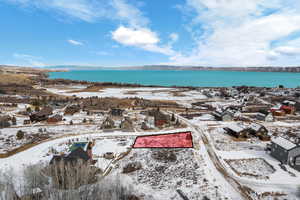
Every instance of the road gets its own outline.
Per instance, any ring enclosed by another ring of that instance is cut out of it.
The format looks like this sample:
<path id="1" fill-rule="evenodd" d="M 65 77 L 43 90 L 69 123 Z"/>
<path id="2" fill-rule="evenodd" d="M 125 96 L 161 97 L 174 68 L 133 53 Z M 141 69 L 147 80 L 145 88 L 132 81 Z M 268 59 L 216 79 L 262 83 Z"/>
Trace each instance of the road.
<path id="1" fill-rule="evenodd" d="M 243 189 L 243 187 L 237 179 L 229 174 L 226 169 L 222 164 L 215 152 L 211 144 L 205 134 L 203 129 L 200 127 L 192 123 L 188 120 L 178 115 L 176 115 L 179 119 L 183 121 L 191 127 L 194 131 L 193 135 L 194 141 L 194 145 L 199 145 L 200 141 L 199 142 L 200 138 L 203 142 L 205 151 L 209 156 L 211 162 L 212 162 L 216 169 L 232 187 L 239 195 L 241 199 L 250 200 L 254 199 Z M 196 148 L 197 150 L 197 146 L 195 146 Z"/>

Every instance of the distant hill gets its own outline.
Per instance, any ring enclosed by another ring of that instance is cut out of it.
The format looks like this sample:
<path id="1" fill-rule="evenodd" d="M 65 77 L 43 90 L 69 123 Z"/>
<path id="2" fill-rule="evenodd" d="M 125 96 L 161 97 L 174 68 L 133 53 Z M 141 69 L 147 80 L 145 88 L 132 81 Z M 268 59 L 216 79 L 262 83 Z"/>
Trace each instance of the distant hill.
<path id="1" fill-rule="evenodd" d="M 62 65 L 58 66 L 54 66 L 46 67 L 48 69 L 69 70 L 184 70 L 205 71 L 239 71 L 260 72 L 300 72 L 300 67 L 285 67 L 279 66 L 277 67 L 273 66 L 251 67 L 216 67 L 194 66 L 183 66 L 161 65 L 149 65 L 141 66 L 119 67 L 115 67 L 89 66 L 67 65 Z"/>

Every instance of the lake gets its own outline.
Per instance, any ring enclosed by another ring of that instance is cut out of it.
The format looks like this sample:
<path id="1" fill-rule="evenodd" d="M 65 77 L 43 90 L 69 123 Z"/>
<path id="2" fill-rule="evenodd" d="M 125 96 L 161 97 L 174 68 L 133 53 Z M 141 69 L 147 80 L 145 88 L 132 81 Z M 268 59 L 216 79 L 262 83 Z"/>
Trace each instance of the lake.
<path id="1" fill-rule="evenodd" d="M 300 85 L 300 73 L 267 72 L 250 72 L 228 71 L 168 71 L 163 70 L 159 71 L 147 70 L 84 70 L 72 71 L 73 70 L 65 72 L 50 72 L 48 76 L 52 79 L 59 78 L 77 80 L 81 80 L 97 82 L 109 82 L 126 83 L 148 85 L 175 86 L 187 86 L 210 87 L 225 87 L 246 85 L 249 86 L 272 87 L 276 87 L 279 85 L 283 85 L 286 87 L 294 88 Z"/>

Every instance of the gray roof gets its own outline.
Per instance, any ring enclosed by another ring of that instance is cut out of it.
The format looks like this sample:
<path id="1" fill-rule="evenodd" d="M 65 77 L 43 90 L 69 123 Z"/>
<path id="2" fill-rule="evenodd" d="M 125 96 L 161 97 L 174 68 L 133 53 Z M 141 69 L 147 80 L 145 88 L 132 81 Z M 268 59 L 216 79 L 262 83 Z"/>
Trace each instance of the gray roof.
<path id="1" fill-rule="evenodd" d="M 289 150 L 295 148 L 297 145 L 286 139 L 282 137 L 274 137 L 276 138 L 272 138 L 272 142 L 278 145 L 287 150 Z"/>

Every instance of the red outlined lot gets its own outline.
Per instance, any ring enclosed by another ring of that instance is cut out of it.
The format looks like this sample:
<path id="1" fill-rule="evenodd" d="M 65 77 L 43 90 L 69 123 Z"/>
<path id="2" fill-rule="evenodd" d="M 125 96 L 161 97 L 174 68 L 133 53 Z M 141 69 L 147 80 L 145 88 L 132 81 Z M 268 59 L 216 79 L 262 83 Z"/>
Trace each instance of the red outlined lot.
<path id="1" fill-rule="evenodd" d="M 193 148 L 192 135 L 190 131 L 188 132 L 181 132 L 177 133 L 165 134 L 146 136 L 138 136 L 135 141 L 133 148 Z"/>

